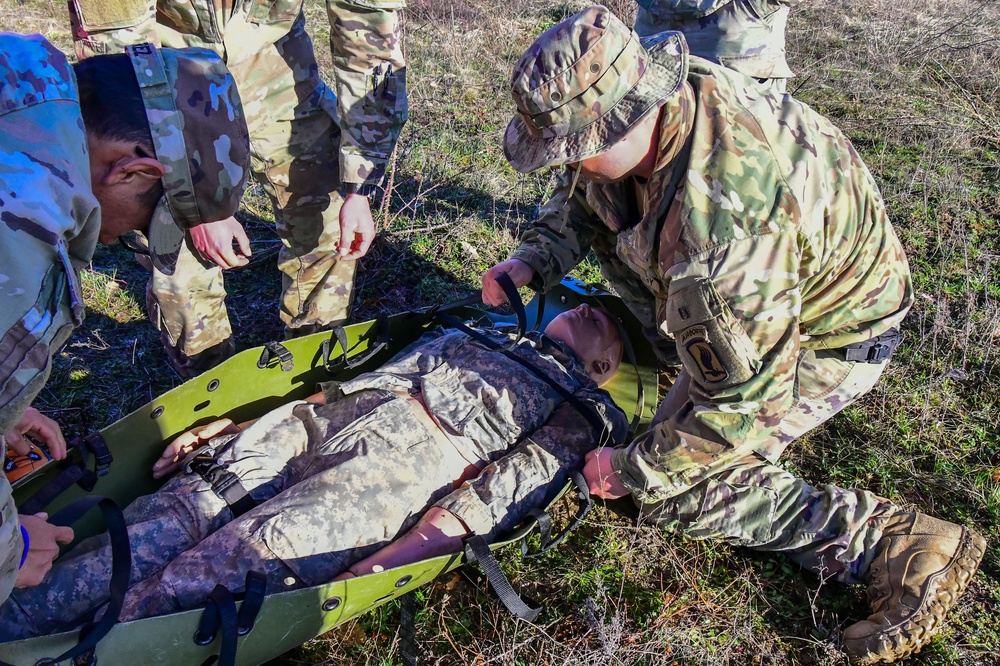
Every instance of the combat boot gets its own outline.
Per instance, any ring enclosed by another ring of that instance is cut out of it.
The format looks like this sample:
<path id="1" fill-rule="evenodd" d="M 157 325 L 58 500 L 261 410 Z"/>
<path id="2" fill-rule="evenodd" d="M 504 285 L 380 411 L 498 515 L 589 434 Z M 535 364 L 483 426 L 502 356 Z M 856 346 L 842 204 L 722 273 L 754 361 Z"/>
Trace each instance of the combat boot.
<path id="1" fill-rule="evenodd" d="M 876 548 L 876 555 L 867 574 L 868 597 L 873 613 L 869 618 L 849 626 L 842 635 L 842 647 L 854 663 L 865 664 L 895 661 L 918 651 L 940 628 L 942 620 L 966 588 L 985 552 L 985 539 L 969 529 L 916 512 L 898 512 L 888 519 Z"/>

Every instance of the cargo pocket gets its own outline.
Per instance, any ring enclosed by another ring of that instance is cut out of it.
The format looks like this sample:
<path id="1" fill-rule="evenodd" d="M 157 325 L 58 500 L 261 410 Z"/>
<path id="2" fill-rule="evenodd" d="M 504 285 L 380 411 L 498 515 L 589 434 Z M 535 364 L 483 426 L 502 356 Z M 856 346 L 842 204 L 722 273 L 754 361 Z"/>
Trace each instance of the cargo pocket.
<path id="1" fill-rule="evenodd" d="M 254 0 L 247 19 L 252 23 L 267 25 L 291 21 L 297 17 L 303 5 L 303 0 Z"/>
<path id="2" fill-rule="evenodd" d="M 678 353 L 683 364 L 694 380 L 707 390 L 720 390 L 730 388 L 748 381 L 760 370 L 762 363 L 761 357 L 747 334 L 708 278 L 685 279 L 676 291 L 673 284 L 667 301 L 662 305 L 669 333 L 674 334 Z"/>
<path id="3" fill-rule="evenodd" d="M 91 32 L 132 27 L 155 15 L 155 0 L 73 0 L 82 27 L 87 33 Z"/>

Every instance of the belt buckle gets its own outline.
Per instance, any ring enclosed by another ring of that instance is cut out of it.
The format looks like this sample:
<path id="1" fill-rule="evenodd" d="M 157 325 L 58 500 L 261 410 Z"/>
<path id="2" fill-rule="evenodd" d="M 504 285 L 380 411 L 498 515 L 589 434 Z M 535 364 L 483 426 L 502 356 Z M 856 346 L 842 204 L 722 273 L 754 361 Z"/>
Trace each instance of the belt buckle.
<path id="1" fill-rule="evenodd" d="M 878 342 L 869 349 L 867 361 L 868 363 L 877 364 L 885 362 L 891 357 L 892 351 L 892 346 Z"/>

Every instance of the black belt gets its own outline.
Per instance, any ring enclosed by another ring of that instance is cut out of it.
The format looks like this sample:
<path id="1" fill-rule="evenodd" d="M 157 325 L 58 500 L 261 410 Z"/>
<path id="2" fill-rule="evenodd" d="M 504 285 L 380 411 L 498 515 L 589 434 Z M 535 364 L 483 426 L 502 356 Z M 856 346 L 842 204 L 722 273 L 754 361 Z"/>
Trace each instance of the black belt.
<path id="1" fill-rule="evenodd" d="M 816 354 L 818 358 L 837 358 L 841 360 L 861 363 L 880 364 L 888 361 L 903 338 L 902 334 L 897 328 L 893 328 L 866 341 L 845 346 L 841 348 L 818 350 Z"/>

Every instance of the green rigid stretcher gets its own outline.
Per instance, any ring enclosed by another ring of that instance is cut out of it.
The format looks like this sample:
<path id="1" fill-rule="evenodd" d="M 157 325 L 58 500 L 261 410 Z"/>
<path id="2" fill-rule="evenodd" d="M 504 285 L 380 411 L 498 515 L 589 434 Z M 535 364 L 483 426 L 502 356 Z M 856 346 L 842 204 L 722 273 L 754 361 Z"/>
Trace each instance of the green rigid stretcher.
<path id="1" fill-rule="evenodd" d="M 258 417 L 289 400 L 303 398 L 312 393 L 319 382 L 353 377 L 385 362 L 395 351 L 418 338 L 424 330 L 436 324 L 430 311 L 401 313 L 385 319 L 345 326 L 347 354 L 329 333 L 320 333 L 267 348 L 243 351 L 214 369 L 171 390 L 100 432 L 114 458 L 109 473 L 99 478 L 92 493 L 108 497 L 124 507 L 136 497 L 155 491 L 158 485 L 149 472 L 168 441 L 193 426 L 225 417 L 240 422 Z M 298 590 L 266 594 L 252 630 L 238 638 L 235 664 L 260 664 L 394 598 L 404 595 L 465 563 L 465 556 L 460 552 L 361 577 Z M 194 641 L 204 610 L 195 610 L 116 624 L 82 663 L 197 666 L 221 651 L 219 637 L 201 646 Z M 545 294 L 543 324 L 559 313 L 585 302 L 600 305 L 618 315 L 634 347 L 635 365 L 624 359 L 620 371 L 606 388 L 631 420 L 637 413 L 640 424 L 649 423 L 657 404 L 657 362 L 636 321 L 617 297 L 595 286 L 566 279 L 559 287 Z M 0 644 L 0 661 L 19 666 L 55 663 L 48 660 L 74 647 L 82 637 L 75 631 Z M 19 506 L 57 473 L 57 466 L 50 465 L 14 487 Z M 104 529 L 98 515 L 89 515 L 74 526 L 79 539 Z M 89 494 L 74 486 L 51 503 L 50 512 Z M 494 550 L 519 540 L 536 525 L 532 521 L 489 547 Z M 459 317 L 479 318 L 485 315 L 498 322 L 514 319 L 464 307 L 450 312 Z M 526 310 L 534 313 L 538 296 Z M 388 339 L 391 343 L 376 351 Z"/>

